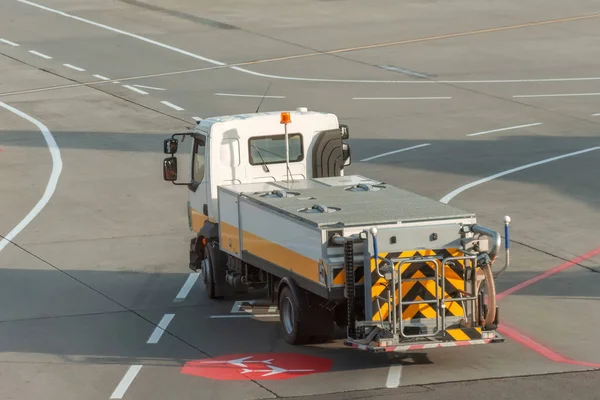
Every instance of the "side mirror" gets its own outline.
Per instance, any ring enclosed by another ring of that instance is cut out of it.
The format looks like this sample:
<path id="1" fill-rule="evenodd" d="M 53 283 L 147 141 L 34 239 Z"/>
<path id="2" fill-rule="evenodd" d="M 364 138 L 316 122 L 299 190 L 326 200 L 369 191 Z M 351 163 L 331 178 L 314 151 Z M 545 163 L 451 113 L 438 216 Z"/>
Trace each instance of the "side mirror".
<path id="1" fill-rule="evenodd" d="M 169 139 L 165 139 L 164 142 L 164 154 L 171 154 L 171 155 L 176 153 L 178 149 L 178 140 L 173 138 Z"/>
<path id="2" fill-rule="evenodd" d="M 164 159 L 163 164 L 163 178 L 165 181 L 169 181 L 173 182 L 177 180 L 177 158 L 175 157 L 169 157 Z"/>
<path id="3" fill-rule="evenodd" d="M 351 165 L 351 154 L 349 145 L 343 142 L 342 149 L 344 164 L 342 165 L 347 166 Z"/>
<path id="4" fill-rule="evenodd" d="M 342 140 L 347 140 L 349 137 L 349 129 L 348 125 L 340 124 L 339 127 L 340 127 L 341 135 Z"/>

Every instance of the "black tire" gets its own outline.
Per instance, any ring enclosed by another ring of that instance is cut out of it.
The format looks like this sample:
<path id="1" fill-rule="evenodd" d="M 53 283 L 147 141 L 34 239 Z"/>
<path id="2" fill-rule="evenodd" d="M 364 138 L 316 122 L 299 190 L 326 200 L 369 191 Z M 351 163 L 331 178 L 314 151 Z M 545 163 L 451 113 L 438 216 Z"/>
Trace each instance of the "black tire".
<path id="1" fill-rule="evenodd" d="M 279 299 L 279 303 L 280 321 L 284 338 L 286 342 L 294 345 L 300 345 L 310 343 L 320 343 L 328 341 L 335 331 L 335 326 L 333 314 L 317 306 L 310 309 L 307 307 L 304 298 L 297 298 L 289 287 L 285 286 L 282 290 Z"/>
<path id="2" fill-rule="evenodd" d="M 279 297 L 279 303 L 280 321 L 284 338 L 286 342 L 295 345 L 307 344 L 310 338 L 308 327 L 309 329 L 309 324 L 305 315 L 301 310 L 306 310 L 302 301 L 294 296 L 293 293 L 287 285 L 282 290 Z"/>
<path id="3" fill-rule="evenodd" d="M 206 247 L 204 250 L 204 266 L 203 271 L 205 288 L 207 295 L 210 299 L 214 299 L 218 297 L 215 294 L 214 261 L 215 261 L 214 252 L 212 246 L 212 242 L 208 242 Z"/>

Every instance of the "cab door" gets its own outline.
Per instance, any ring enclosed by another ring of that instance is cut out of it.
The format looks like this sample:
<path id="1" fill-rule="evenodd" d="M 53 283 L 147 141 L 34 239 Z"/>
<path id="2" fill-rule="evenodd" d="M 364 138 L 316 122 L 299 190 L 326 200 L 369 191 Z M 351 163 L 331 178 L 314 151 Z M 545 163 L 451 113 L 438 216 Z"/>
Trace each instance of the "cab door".
<path id="1" fill-rule="evenodd" d="M 189 214 L 191 230 L 196 233 L 200 231 L 205 222 L 209 217 L 209 208 L 210 182 L 210 170 L 208 167 L 209 151 L 207 138 L 204 134 L 199 133 L 194 135 L 194 139 L 191 152 L 191 166 L 190 177 L 191 179 L 189 201 Z"/>

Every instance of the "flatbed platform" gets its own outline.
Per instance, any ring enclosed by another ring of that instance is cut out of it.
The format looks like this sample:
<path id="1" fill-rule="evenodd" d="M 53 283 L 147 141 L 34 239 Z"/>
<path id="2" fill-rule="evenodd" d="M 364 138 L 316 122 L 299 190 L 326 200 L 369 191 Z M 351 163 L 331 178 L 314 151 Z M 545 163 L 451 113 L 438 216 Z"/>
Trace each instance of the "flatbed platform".
<path id="1" fill-rule="evenodd" d="M 318 228 L 329 227 L 348 227 L 366 225 L 397 224 L 467 218 L 475 218 L 474 214 L 388 184 L 371 180 L 358 175 L 344 177 L 318 178 L 295 181 L 288 186 L 285 182 L 271 182 L 226 186 L 227 189 L 238 193 L 242 192 L 245 197 L 283 214 Z"/>

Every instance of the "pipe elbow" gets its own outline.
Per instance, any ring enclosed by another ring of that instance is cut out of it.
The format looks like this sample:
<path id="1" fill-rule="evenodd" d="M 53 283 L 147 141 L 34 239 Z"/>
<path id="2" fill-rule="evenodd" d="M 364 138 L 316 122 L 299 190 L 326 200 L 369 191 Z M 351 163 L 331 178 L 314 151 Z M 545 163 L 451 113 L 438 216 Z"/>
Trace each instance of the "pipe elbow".
<path id="1" fill-rule="evenodd" d="M 486 236 L 491 238 L 492 242 L 491 247 L 488 253 L 490 258 L 492 261 L 496 259 L 501 245 L 501 237 L 499 233 L 493 230 L 484 227 L 477 224 L 474 224 L 471 228 L 472 232 Z"/>

